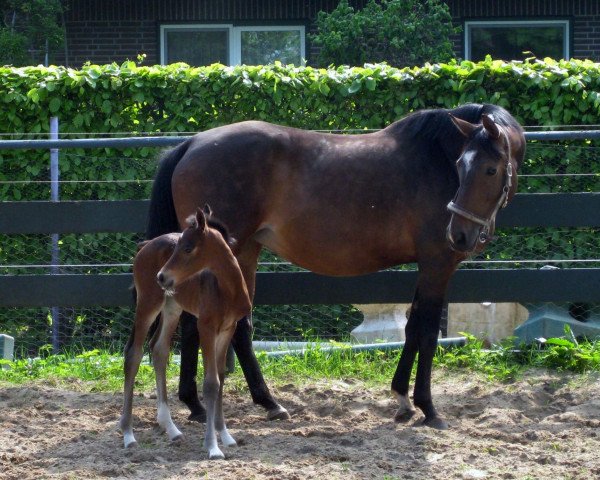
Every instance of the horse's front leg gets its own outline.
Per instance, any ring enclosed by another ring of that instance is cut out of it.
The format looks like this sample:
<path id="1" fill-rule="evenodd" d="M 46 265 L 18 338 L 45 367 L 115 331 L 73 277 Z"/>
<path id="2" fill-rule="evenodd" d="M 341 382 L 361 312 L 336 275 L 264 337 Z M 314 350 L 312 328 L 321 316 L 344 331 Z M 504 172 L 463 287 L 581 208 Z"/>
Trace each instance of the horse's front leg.
<path id="1" fill-rule="evenodd" d="M 198 363 L 199 343 L 199 338 L 196 318 L 189 313 L 183 312 L 180 319 L 181 327 L 181 357 L 180 372 L 178 392 L 179 399 L 187 405 L 191 412 L 188 418 L 199 422 L 206 422 L 206 411 L 199 401 L 196 380 Z"/>
<path id="2" fill-rule="evenodd" d="M 417 315 L 419 323 L 417 327 L 418 334 L 419 354 L 413 399 L 415 405 L 422 410 L 425 416 L 423 423 L 424 425 L 439 429 L 447 429 L 448 426 L 445 420 L 439 416 L 433 404 L 431 390 L 431 379 L 433 359 L 436 351 L 441 317 L 444 301 L 443 297 L 422 298 L 419 303 Z"/>
<path id="3" fill-rule="evenodd" d="M 399 403 L 399 407 L 395 415 L 395 420 L 399 422 L 407 422 L 416 412 L 412 405 L 408 395 L 411 373 L 418 349 L 418 335 L 417 326 L 418 324 L 415 306 L 418 301 L 418 290 L 415 294 L 407 323 L 405 327 L 405 343 L 392 382 L 392 391 L 396 396 Z"/>

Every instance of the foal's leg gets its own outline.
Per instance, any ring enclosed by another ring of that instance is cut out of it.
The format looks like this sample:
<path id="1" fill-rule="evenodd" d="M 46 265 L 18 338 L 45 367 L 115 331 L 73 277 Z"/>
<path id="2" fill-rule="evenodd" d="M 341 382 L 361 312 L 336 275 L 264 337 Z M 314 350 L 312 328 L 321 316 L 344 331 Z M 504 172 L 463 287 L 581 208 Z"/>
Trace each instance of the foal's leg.
<path id="1" fill-rule="evenodd" d="M 197 320 L 193 315 L 187 312 L 183 312 L 180 319 L 181 329 L 181 363 L 178 393 L 179 399 L 187 405 L 191 412 L 188 418 L 199 422 L 206 422 L 206 411 L 199 401 L 198 396 L 196 380 L 198 363 L 199 343 Z"/>
<path id="2" fill-rule="evenodd" d="M 157 419 L 158 423 L 166 432 L 170 440 L 176 440 L 182 437 L 182 434 L 172 421 L 168 404 L 166 382 L 166 372 L 172 336 L 177 326 L 181 310 L 172 298 L 168 298 L 161 312 L 162 318 L 161 329 L 152 352 L 153 362 L 156 378 L 157 398 L 158 406 Z"/>
<path id="3" fill-rule="evenodd" d="M 216 345 L 216 334 L 215 329 L 208 318 L 199 318 L 198 323 L 198 327 L 202 352 L 204 371 L 203 391 L 206 408 L 206 427 L 204 445 L 209 455 L 209 459 L 221 459 L 226 458 L 218 446 L 215 427 L 216 409 L 216 405 L 220 387 L 220 383 L 217 368 Z"/>
<path id="4" fill-rule="evenodd" d="M 124 349 L 124 371 L 125 375 L 124 388 L 124 403 L 122 415 L 120 421 L 120 428 L 123 433 L 125 448 L 135 445 L 136 441 L 133 433 L 132 424 L 132 408 L 134 383 L 143 354 L 143 345 L 151 324 L 160 311 L 162 299 L 162 294 L 155 297 L 161 301 L 149 301 L 141 295 L 138 298 L 136 309 L 134 326 L 130 337 Z"/>
<path id="5" fill-rule="evenodd" d="M 237 443 L 227 430 L 223 413 L 223 392 L 227 357 L 227 355 L 233 331 L 233 329 L 230 331 L 223 331 L 218 334 L 216 341 L 216 355 L 218 370 L 219 382 L 220 382 L 218 395 L 216 404 L 215 417 L 215 430 L 219 433 L 222 443 L 228 447 L 236 446 Z"/>

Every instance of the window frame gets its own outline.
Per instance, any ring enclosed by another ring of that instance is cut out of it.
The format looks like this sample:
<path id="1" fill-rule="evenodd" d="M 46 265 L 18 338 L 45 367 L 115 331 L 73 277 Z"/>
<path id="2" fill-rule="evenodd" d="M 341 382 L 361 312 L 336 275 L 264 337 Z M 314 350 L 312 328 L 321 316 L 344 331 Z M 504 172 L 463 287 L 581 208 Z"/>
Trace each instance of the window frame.
<path id="1" fill-rule="evenodd" d="M 300 31 L 300 66 L 305 65 L 306 53 L 306 27 L 302 25 L 237 25 L 224 23 L 208 24 L 190 23 L 188 24 L 160 24 L 160 65 L 167 65 L 167 32 L 177 30 L 199 31 L 208 30 L 220 30 L 227 29 L 229 46 L 228 53 L 229 58 L 227 64 L 233 66 L 241 64 L 241 39 L 243 31 Z"/>
<path id="2" fill-rule="evenodd" d="M 563 59 L 569 59 L 571 55 L 571 47 L 572 43 L 571 38 L 571 22 L 567 19 L 551 19 L 529 20 L 482 20 L 469 20 L 464 22 L 464 58 L 467 60 L 472 60 L 471 49 L 471 33 L 473 27 L 489 27 L 493 28 L 498 27 L 520 27 L 525 26 L 536 27 L 559 26 L 563 27 L 564 34 L 563 45 Z"/>

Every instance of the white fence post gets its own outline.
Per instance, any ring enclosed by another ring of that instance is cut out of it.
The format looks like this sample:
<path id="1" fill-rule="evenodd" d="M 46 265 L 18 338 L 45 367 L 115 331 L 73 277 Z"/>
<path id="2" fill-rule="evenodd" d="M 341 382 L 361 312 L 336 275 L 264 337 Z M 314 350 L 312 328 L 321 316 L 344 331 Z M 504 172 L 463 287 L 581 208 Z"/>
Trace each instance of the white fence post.
<path id="1" fill-rule="evenodd" d="M 59 150 L 56 148 L 50 148 L 50 171 L 51 201 L 59 201 Z M 58 307 L 51 307 L 52 329 L 52 344 L 54 353 L 58 353 L 60 346 L 60 312 Z M 56 233 L 51 234 L 51 274 L 59 274 L 59 263 L 60 259 L 59 252 L 59 235 Z M 50 140 L 58 140 L 59 126 L 58 117 L 50 117 Z"/>

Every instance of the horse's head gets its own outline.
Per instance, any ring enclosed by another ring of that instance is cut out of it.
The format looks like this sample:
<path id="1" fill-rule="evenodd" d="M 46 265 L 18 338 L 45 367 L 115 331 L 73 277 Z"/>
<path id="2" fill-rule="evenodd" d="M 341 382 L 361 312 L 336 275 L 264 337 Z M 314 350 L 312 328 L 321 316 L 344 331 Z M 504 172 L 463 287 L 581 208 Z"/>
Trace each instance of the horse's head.
<path id="1" fill-rule="evenodd" d="M 206 205 L 203 209 L 198 208 L 196 213 L 187 219 L 188 226 L 181 234 L 171 256 L 157 274 L 157 280 L 162 289 L 166 292 L 172 294 L 176 286 L 180 284 L 198 272 L 205 268 L 207 260 L 210 255 L 210 243 L 216 233 L 220 237 L 220 233 L 210 229 L 207 223 L 207 215 L 210 215 L 210 208 Z"/>
<path id="2" fill-rule="evenodd" d="M 482 118 L 482 124 L 474 124 L 453 116 L 452 120 L 465 140 L 461 156 L 456 163 L 459 179 L 459 186 L 454 199 L 446 206 L 452 215 L 447 230 L 447 238 L 453 250 L 468 253 L 482 246 L 492 237 L 495 227 L 495 219 L 499 210 L 507 205 L 516 192 L 517 182 L 516 169 L 520 160 L 514 159 L 517 152 L 522 155 L 524 143 L 522 132 L 497 124 L 491 115 L 484 114 Z"/>

